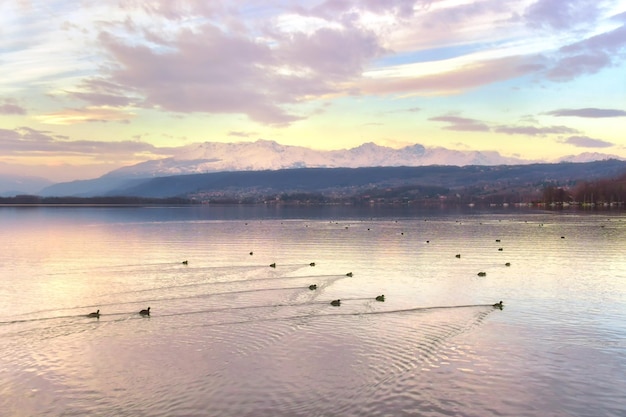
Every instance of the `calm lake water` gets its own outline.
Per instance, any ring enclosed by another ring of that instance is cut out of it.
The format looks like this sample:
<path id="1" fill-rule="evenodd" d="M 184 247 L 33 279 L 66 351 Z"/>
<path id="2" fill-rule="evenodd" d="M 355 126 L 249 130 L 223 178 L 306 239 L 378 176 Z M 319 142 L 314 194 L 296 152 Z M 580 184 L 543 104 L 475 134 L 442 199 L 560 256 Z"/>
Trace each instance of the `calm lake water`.
<path id="1" fill-rule="evenodd" d="M 587 213 L 508 209 L 491 211 L 420 211 L 415 209 L 216 207 L 150 208 L 0 208 L 0 415 L 5 416 L 591 416 L 626 416 L 626 212 Z M 142 317 L 137 312 L 150 306 L 151 317 Z M 100 319 L 85 316 L 99 309 Z M 340 307 L 329 305 L 333 299 L 341 299 Z M 502 299 L 503 310 L 491 306 Z M 374 300 L 384 293 L 385 302 Z"/>

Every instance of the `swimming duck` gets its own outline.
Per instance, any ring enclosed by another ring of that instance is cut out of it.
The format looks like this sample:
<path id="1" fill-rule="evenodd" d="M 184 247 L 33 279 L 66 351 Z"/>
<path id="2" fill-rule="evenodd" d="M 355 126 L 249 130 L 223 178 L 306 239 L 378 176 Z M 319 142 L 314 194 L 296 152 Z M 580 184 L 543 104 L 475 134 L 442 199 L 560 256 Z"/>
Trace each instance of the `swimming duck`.
<path id="1" fill-rule="evenodd" d="M 139 313 L 140 315 L 145 316 L 149 316 L 150 314 L 150 307 L 146 308 L 148 309 L 142 309 Z"/>
<path id="2" fill-rule="evenodd" d="M 482 277 L 486 276 L 486 272 L 479 272 L 477 275 L 481 277 Z"/>
<path id="3" fill-rule="evenodd" d="M 509 267 L 507 266 L 511 266 L 511 263 L 510 262 L 506 262 L 505 265 L 505 266 Z"/>
<path id="4" fill-rule="evenodd" d="M 99 308 L 96 312 L 89 313 L 87 316 L 87 317 L 94 318 L 99 318 L 100 315 L 99 310 L 100 312 Z"/>
<path id="5" fill-rule="evenodd" d="M 181 264 L 187 265 L 188 263 L 188 261 L 186 260 L 181 262 L 183 263 Z"/>
<path id="6" fill-rule="evenodd" d="M 502 309 L 503 307 L 503 303 L 504 302 L 500 301 L 497 303 L 493 304 L 494 309 L 495 308 Z"/>
<path id="7" fill-rule="evenodd" d="M 331 304 L 333 306 L 340 306 L 341 302 L 340 303 L 340 299 L 338 299 L 331 301 L 330 305 Z"/>
<path id="8" fill-rule="evenodd" d="M 309 265 L 312 267 L 314 267 L 316 265 L 315 262 L 311 262 Z"/>
<path id="9" fill-rule="evenodd" d="M 377 301 L 384 302 L 385 300 L 385 296 L 383 295 L 378 295 L 380 296 L 376 296 L 375 299 Z"/>
<path id="10" fill-rule="evenodd" d="M 354 275 L 352 274 L 354 273 L 350 272 L 346 274 L 346 276 L 351 277 Z"/>
<path id="11" fill-rule="evenodd" d="M 270 267 L 275 268 L 276 268 L 276 263 L 273 263 L 269 265 Z"/>
<path id="12" fill-rule="evenodd" d="M 307 287 L 311 290 L 315 290 L 317 289 L 317 285 L 316 284 L 312 284 Z"/>
<path id="13" fill-rule="evenodd" d="M 455 257 L 457 258 L 461 258 L 461 255 L 460 254 L 456 254 Z"/>

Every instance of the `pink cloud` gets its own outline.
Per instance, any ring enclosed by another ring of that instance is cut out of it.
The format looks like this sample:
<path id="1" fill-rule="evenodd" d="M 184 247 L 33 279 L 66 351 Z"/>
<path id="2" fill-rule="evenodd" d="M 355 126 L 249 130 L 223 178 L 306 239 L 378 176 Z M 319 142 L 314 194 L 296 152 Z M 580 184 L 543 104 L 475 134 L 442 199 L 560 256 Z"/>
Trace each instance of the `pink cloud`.
<path id="1" fill-rule="evenodd" d="M 64 137 L 48 131 L 39 130 L 27 127 L 22 127 L 15 129 L 0 129 L 0 151 L 4 156 L 29 154 L 41 156 L 65 154 L 72 155 L 88 155 L 98 159 L 105 159 L 114 155 L 123 156 L 125 160 L 131 160 L 140 154 L 145 158 L 145 153 L 168 154 L 170 149 L 164 148 L 157 148 L 147 143 L 135 141 L 122 141 L 114 142 L 79 140 L 68 140 Z"/>
<path id="2" fill-rule="evenodd" d="M 130 45 L 106 33 L 101 34 L 100 41 L 108 51 L 116 69 L 110 71 L 104 78 L 108 89 L 125 90 L 142 98 L 137 105 L 177 112 L 241 113 L 256 121 L 267 124 L 287 124 L 303 117 L 292 113 L 290 107 L 313 97 L 341 91 L 342 84 L 360 75 L 366 62 L 381 52 L 375 37 L 365 31 L 322 28 L 310 34 L 299 33 L 291 34 L 267 32 L 274 39 L 272 47 L 243 36 L 226 33 L 212 25 L 205 25 L 197 31 L 184 31 L 174 40 L 163 45 L 165 51 L 157 51 L 142 45 Z M 95 103 L 122 103 L 130 99 L 106 92 L 91 79 L 84 85 L 92 90 L 73 94 L 74 96 Z"/>
<path id="3" fill-rule="evenodd" d="M 106 94 L 95 92 L 85 92 L 75 91 L 73 92 L 69 92 L 69 95 L 77 99 L 88 102 L 95 105 L 101 106 L 122 107 L 131 105 L 134 102 L 131 98 L 121 94 L 117 95 L 111 94 Z"/>
<path id="4" fill-rule="evenodd" d="M 23 108 L 15 104 L 10 104 L 6 103 L 0 105 L 0 114 L 9 115 L 22 115 L 26 114 L 26 110 Z"/>
<path id="5" fill-rule="evenodd" d="M 360 83 L 362 91 L 367 94 L 399 94 L 422 93 L 436 93 L 451 94 L 460 92 L 496 82 L 516 78 L 536 71 L 542 67 L 531 58 L 521 57 L 509 57 L 511 58 L 489 60 L 467 65 L 451 71 L 444 71 L 434 74 L 415 76 L 408 76 L 385 79 L 375 79 L 365 80 Z"/>
<path id="6" fill-rule="evenodd" d="M 237 131 L 229 131 L 227 135 L 229 136 L 236 137 L 244 137 L 246 138 L 251 136 L 255 134 L 253 132 Z"/>
<path id="7" fill-rule="evenodd" d="M 591 138 L 586 136 L 571 136 L 563 142 L 569 144 L 579 147 L 594 148 L 601 148 L 610 147 L 614 145 L 614 144 L 603 140 Z"/>
<path id="8" fill-rule="evenodd" d="M 152 0 L 147 2 L 142 0 L 126 0 L 119 3 L 121 8 L 131 10 L 137 8 L 142 9 L 149 14 L 154 15 L 161 16 L 171 20 L 179 20 L 191 16 L 199 16 L 208 17 L 218 15 L 223 13 L 226 7 L 221 1 L 191 0 L 182 1 L 162 0 Z"/>
<path id="9" fill-rule="evenodd" d="M 447 126 L 443 128 L 447 130 L 464 131 L 490 131 L 490 127 L 484 123 L 475 119 L 466 118 L 457 116 L 439 116 L 428 119 L 432 121 L 444 122 L 450 124 Z"/>
<path id="10" fill-rule="evenodd" d="M 428 5 L 438 0 L 326 0 L 316 5 L 308 10 L 301 6 L 297 10 L 304 14 L 308 14 L 326 19 L 337 20 L 335 19 L 347 20 L 353 17 L 356 10 L 364 11 L 379 14 L 390 13 L 399 17 L 411 17 L 414 13 L 414 7 L 419 4 Z"/>
<path id="11" fill-rule="evenodd" d="M 4 104 L 0 104 L 0 114 L 9 115 L 22 115 L 26 114 L 26 110 L 22 106 L 18 105 L 14 99 L 3 99 Z"/>
<path id="12" fill-rule="evenodd" d="M 544 136 L 550 134 L 572 134 L 579 132 L 575 129 L 564 126 L 537 127 L 535 126 L 499 126 L 494 129 L 495 132 L 508 134 L 511 135 Z"/>
<path id="13" fill-rule="evenodd" d="M 118 109 L 104 107 L 90 106 L 85 108 L 75 108 L 65 109 L 55 112 L 38 115 L 36 119 L 49 124 L 67 125 L 88 122 L 117 122 L 128 123 L 134 116 L 134 114 Z"/>
<path id="14" fill-rule="evenodd" d="M 541 136 L 554 135 L 573 134 L 580 133 L 578 130 L 564 126 L 543 126 L 521 125 L 501 125 L 493 127 L 488 123 L 475 119 L 451 115 L 440 116 L 429 118 L 430 121 L 443 122 L 449 125 L 443 128 L 447 130 L 462 131 L 493 132 L 511 135 Z M 582 138 L 578 136 L 572 136 L 572 138 Z M 589 140 L 588 143 L 594 143 Z"/>

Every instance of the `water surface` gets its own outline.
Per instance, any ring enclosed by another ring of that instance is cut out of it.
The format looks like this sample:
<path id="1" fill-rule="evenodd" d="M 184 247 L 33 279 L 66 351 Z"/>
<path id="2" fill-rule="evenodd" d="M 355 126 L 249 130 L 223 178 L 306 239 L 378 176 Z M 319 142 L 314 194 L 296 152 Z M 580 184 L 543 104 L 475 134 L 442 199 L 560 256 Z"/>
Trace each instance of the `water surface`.
<path id="1" fill-rule="evenodd" d="M 452 416 L 622 416 L 626 414 L 626 323 L 626 263 L 624 253 L 626 218 L 622 212 L 588 213 L 502 210 L 493 212 L 435 211 L 329 208 L 204 207 L 142 208 L 6 208 L 0 208 L 0 237 L 3 243 L 0 271 L 0 408 L 6 416 Z M 151 317 L 141 317 L 137 311 L 151 306 Z M 99 308 L 100 319 L 85 317 Z M 340 308 L 329 305 L 333 299 L 342 299 Z M 503 311 L 491 306 L 503 299 Z M 374 301 L 382 293 L 386 302 Z"/>

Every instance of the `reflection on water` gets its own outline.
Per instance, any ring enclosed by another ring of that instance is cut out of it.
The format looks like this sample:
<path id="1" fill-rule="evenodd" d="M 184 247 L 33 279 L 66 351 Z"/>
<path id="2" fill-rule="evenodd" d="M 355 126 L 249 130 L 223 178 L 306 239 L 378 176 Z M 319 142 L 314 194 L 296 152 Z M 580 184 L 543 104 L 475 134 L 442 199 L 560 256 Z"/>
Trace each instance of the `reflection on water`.
<path id="1" fill-rule="evenodd" d="M 413 415 L 617 416 L 626 413 L 622 392 L 626 392 L 626 264 L 622 249 L 626 236 L 626 217 L 618 215 L 559 214 L 538 212 L 420 212 L 333 208 L 191 208 L 76 208 L 0 209 L 0 237 L 4 243 L 0 269 L 0 407 L 6 415 L 176 416 Z M 151 307 L 150 317 L 139 316 L 139 310 Z M 100 318 L 85 317 L 99 308 Z M 503 299 L 502 311 L 491 305 Z M 329 302 L 341 298 L 339 308 Z M 374 299 L 384 293 L 385 302 Z"/>

